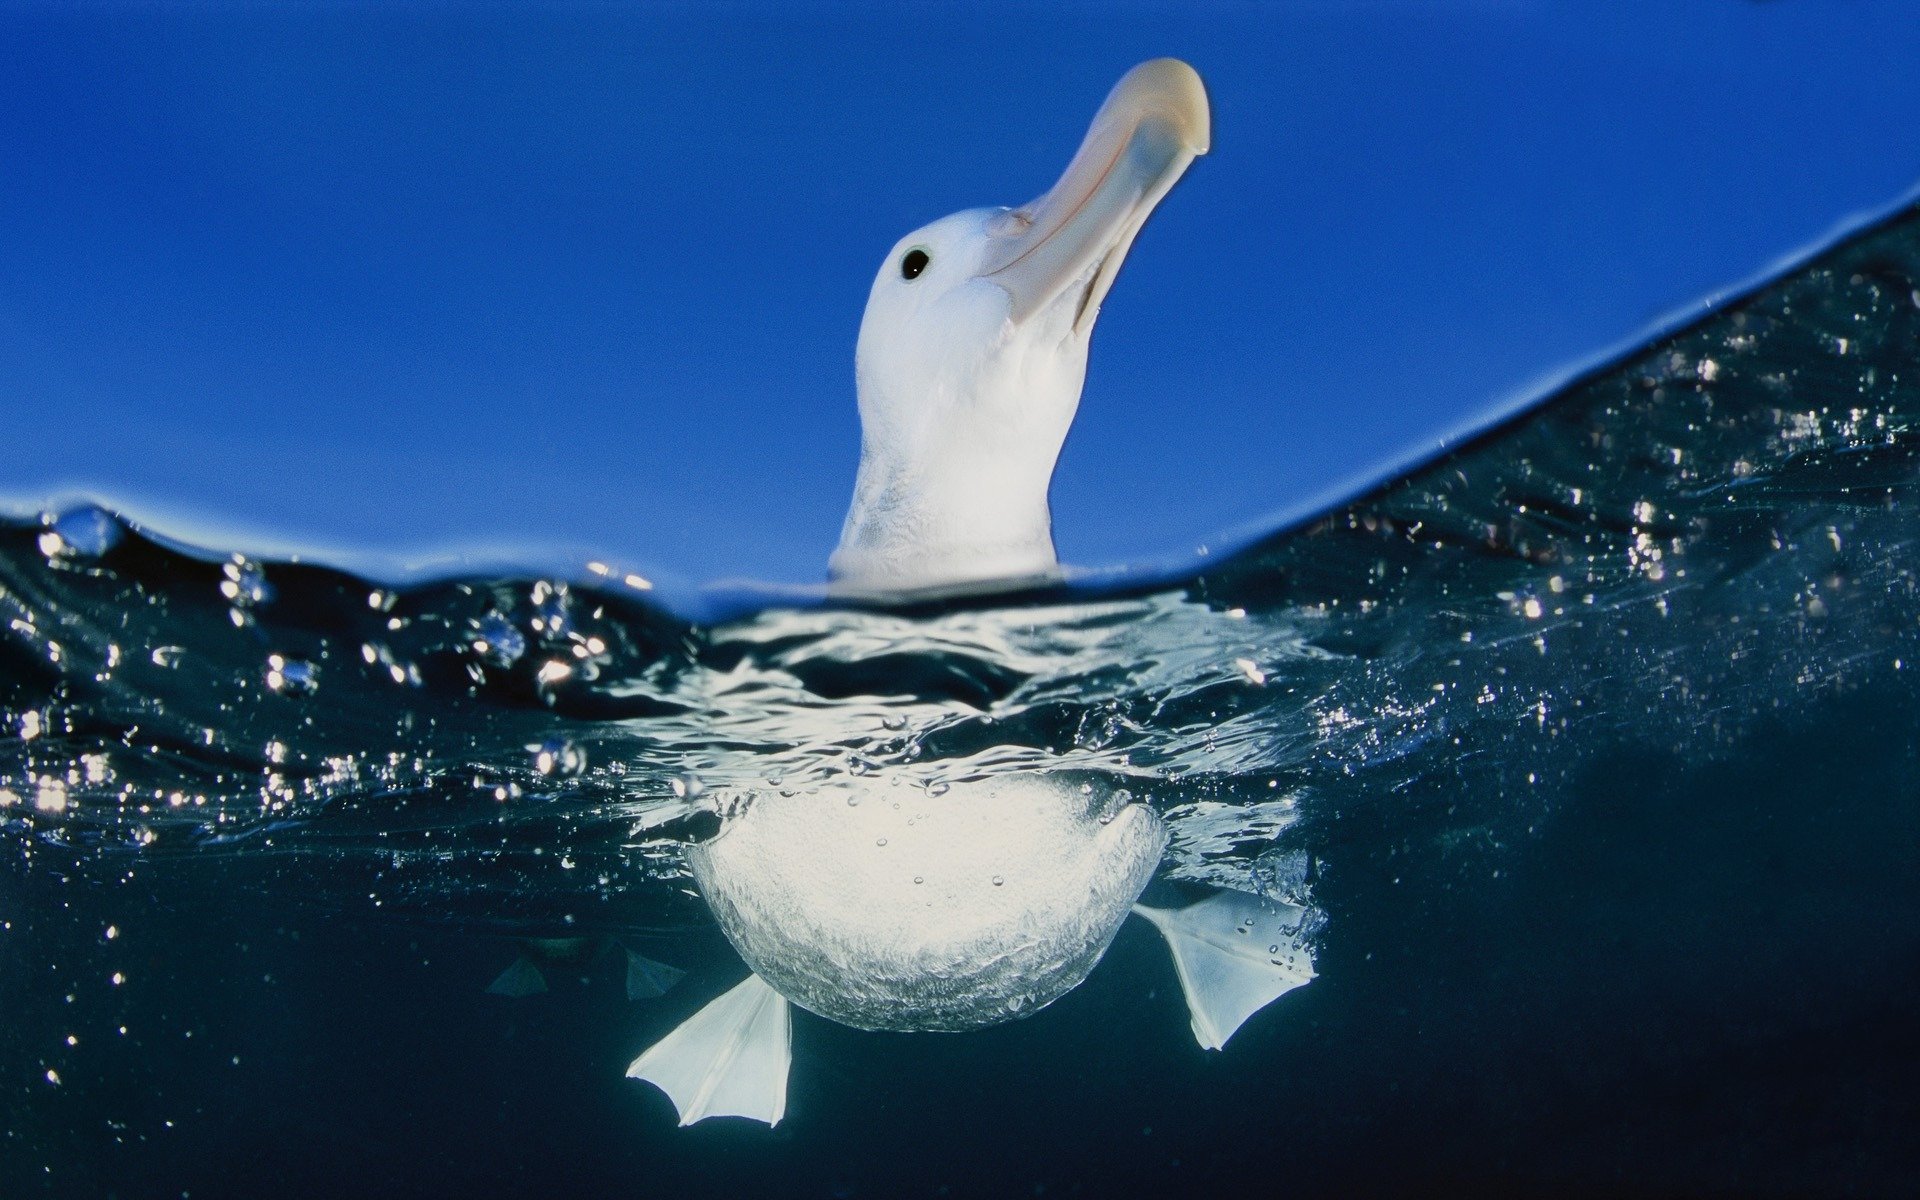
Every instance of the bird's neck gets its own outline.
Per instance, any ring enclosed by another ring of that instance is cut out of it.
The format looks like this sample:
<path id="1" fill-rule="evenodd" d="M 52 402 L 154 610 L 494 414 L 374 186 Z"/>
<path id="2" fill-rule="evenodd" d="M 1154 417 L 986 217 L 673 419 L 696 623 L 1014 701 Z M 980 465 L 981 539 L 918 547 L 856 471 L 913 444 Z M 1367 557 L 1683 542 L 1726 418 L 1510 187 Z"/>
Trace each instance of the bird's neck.
<path id="1" fill-rule="evenodd" d="M 864 326 L 856 367 L 861 425 L 861 456 L 854 496 L 830 570 L 837 587 L 859 591 L 908 591 L 1056 575 L 1048 498 L 1053 472 L 1076 410 L 1085 376 L 1086 341 L 1043 324 L 1017 329 L 1009 321 L 991 338 L 965 338 L 905 359 L 871 351 Z"/>
<path id="2" fill-rule="evenodd" d="M 1038 462 L 1031 446 L 1013 448 L 957 444 L 924 445 L 914 454 L 865 436 L 853 502 L 830 566 L 836 584 L 850 589 L 899 591 L 964 585 L 975 582 L 1045 576 L 1057 571 L 1047 496 L 1054 454 Z"/>

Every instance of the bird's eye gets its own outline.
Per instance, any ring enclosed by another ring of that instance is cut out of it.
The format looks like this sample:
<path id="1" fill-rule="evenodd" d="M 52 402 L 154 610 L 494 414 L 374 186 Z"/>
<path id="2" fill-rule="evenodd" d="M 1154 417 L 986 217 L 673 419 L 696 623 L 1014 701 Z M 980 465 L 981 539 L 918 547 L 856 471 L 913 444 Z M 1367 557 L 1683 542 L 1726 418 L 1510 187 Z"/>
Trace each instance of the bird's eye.
<path id="1" fill-rule="evenodd" d="M 901 272 L 903 279 L 912 280 L 916 278 L 923 272 L 930 262 L 930 257 L 923 249 L 915 248 L 906 253 L 901 261 Z"/>

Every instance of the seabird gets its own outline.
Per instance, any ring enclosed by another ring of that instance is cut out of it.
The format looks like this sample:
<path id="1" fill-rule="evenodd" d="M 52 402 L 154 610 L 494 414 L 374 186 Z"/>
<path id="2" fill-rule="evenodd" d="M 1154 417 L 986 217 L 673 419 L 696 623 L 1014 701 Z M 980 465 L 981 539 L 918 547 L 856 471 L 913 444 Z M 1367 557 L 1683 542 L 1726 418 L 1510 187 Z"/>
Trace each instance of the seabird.
<path id="1" fill-rule="evenodd" d="M 1130 911 L 1148 919 L 1169 942 L 1198 1043 L 1218 1050 L 1252 1013 L 1313 977 L 1306 908 L 1228 890 L 1176 912 L 1136 904 L 1163 856 L 1169 833 L 1157 813 L 1118 791 L 1042 769 L 953 783 L 943 794 L 892 786 L 880 775 L 851 776 L 804 792 L 754 791 L 721 798 L 719 833 L 686 851 L 700 894 L 752 973 L 636 1058 L 627 1074 L 657 1084 L 672 1100 L 683 1124 L 728 1114 L 777 1123 L 785 1113 L 793 1004 L 859 1029 L 962 1031 L 1031 1015 L 1078 985 L 1098 962 Z M 866 592 L 916 591 L 1051 574 L 1056 568 L 1047 501 L 1049 477 L 1080 398 L 1090 334 L 1102 300 L 1143 221 L 1209 140 L 1208 103 L 1198 75 L 1186 63 L 1162 58 L 1132 69 L 1113 89 L 1060 182 L 1024 208 L 969 210 L 933 223 L 898 242 L 874 282 L 856 352 L 863 446 L 855 497 L 831 568 L 839 587 Z"/>

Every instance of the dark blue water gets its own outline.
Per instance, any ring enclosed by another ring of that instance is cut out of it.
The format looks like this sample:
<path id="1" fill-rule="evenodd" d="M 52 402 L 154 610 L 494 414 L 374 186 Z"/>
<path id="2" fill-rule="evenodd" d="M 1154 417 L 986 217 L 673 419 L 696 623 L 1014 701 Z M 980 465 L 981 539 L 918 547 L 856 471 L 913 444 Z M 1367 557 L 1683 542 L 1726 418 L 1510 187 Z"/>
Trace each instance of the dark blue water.
<path id="1" fill-rule="evenodd" d="M 1408 1192 L 1907 1195 L 1920 1180 L 1920 647 L 1920 215 L 1906 214 L 1397 482 L 1188 579 L 1140 579 L 904 607 L 711 605 L 696 619 L 655 604 L 643 582 L 597 571 L 385 584 L 314 566 L 182 548 L 92 508 L 0 527 L 0 1195 L 648 1195 L 949 1196 Z M 621 1076 L 629 1059 L 745 972 L 695 896 L 678 847 L 711 831 L 717 798 L 769 789 L 803 792 L 850 773 L 930 793 L 1004 772 L 1043 770 L 1126 790 L 1164 814 L 1174 839 L 1150 899 L 1236 886 L 1313 905 L 1318 979 L 1255 1017 L 1219 1055 L 1197 1050 L 1159 940 L 1130 925 L 1086 984 L 1033 1017 L 970 1035 L 864 1034 L 800 1013 L 787 1119 L 774 1130 L 727 1119 L 680 1130 L 660 1093 Z M 516 1000 L 484 990 L 531 938 L 578 939 L 541 959 L 549 990 Z M 623 949 L 689 972 L 664 998 L 628 999 Z"/>

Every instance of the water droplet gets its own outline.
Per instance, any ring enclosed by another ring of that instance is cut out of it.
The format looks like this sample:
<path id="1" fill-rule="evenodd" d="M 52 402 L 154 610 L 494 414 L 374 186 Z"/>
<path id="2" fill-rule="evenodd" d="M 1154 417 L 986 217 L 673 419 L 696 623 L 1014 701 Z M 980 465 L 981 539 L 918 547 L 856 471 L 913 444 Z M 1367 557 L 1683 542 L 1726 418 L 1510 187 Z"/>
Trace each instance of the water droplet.
<path id="1" fill-rule="evenodd" d="M 219 586 L 220 591 L 236 609 L 248 609 L 270 603 L 274 594 L 272 586 L 267 582 L 263 569 L 257 564 L 237 554 L 233 559 L 222 566 L 223 578 Z"/>
<path id="2" fill-rule="evenodd" d="M 282 695 L 301 696 L 311 694 L 317 686 L 317 668 L 307 660 L 274 654 L 268 657 L 265 678 L 267 686 L 273 691 Z"/>
<path id="3" fill-rule="evenodd" d="M 917 885 L 924 883 L 924 877 L 919 875 L 913 876 L 913 883 Z"/>
<path id="4" fill-rule="evenodd" d="M 849 794 L 847 798 L 846 802 L 849 807 L 856 807 L 860 804 L 860 799 L 858 795 Z"/>
<path id="5" fill-rule="evenodd" d="M 578 775 L 586 769 L 586 757 L 584 751 L 565 738 L 551 738 L 529 748 L 533 758 L 534 769 L 542 775 L 563 777 Z"/>
<path id="6" fill-rule="evenodd" d="M 473 651 L 489 664 L 499 667 L 508 667 L 521 658 L 527 649 L 525 636 L 499 613 L 489 613 L 474 623 L 471 646 Z"/>
<path id="7" fill-rule="evenodd" d="M 865 776 L 873 770 L 872 764 L 865 760 L 856 756 L 849 759 L 848 766 L 849 773 L 856 776 Z"/>
<path id="8" fill-rule="evenodd" d="M 937 797 L 945 795 L 949 790 L 949 784 L 944 781 L 935 780 L 927 784 L 926 790 L 929 795 Z"/>
<path id="9" fill-rule="evenodd" d="M 1120 717 L 1112 711 L 1095 710 L 1083 714 L 1075 733 L 1075 743 L 1082 748 L 1094 750 L 1104 749 L 1112 745 L 1122 732 L 1124 727 Z"/>
<path id="10" fill-rule="evenodd" d="M 885 847 L 888 843 L 888 839 L 884 836 L 876 839 L 876 846 L 881 847 Z"/>
<path id="11" fill-rule="evenodd" d="M 103 555 L 117 545 L 124 535 L 124 527 L 113 515 L 98 507 L 89 505 L 74 509 L 57 517 L 48 532 L 42 534 L 39 543 L 40 549 L 49 557 L 91 558 Z"/>
<path id="12" fill-rule="evenodd" d="M 560 640 L 573 630 L 564 585 L 557 587 L 541 584 L 534 588 L 535 614 L 532 623 L 534 629 L 542 633 L 550 641 Z"/>
<path id="13" fill-rule="evenodd" d="M 1004 876 L 996 875 L 991 878 L 992 885 L 998 887 L 1004 884 Z"/>

